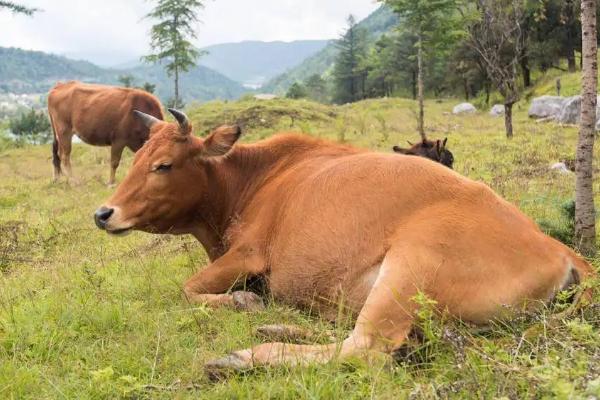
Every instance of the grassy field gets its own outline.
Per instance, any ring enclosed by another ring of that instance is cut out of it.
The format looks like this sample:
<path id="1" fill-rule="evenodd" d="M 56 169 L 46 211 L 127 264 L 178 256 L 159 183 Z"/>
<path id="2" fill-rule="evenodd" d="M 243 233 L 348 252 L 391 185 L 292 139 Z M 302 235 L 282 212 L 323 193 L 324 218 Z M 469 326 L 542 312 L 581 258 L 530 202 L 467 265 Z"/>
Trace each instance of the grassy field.
<path id="1" fill-rule="evenodd" d="M 113 191 L 104 185 L 108 177 L 108 150 L 76 144 L 72 161 L 80 184 L 51 183 L 50 145 L 0 150 L 0 399 L 164 398 L 383 399 L 412 398 L 552 398 L 571 399 L 600 397 L 600 298 L 582 313 L 554 324 L 548 323 L 548 312 L 521 318 L 479 335 L 452 322 L 443 324 L 435 317 L 424 315 L 421 324 L 427 340 L 410 348 L 411 354 L 390 367 L 384 363 L 368 365 L 360 360 L 301 368 L 272 368 L 232 377 L 224 382 L 211 382 L 202 374 L 205 361 L 260 342 L 254 333 L 257 326 L 272 323 L 294 323 L 311 329 L 325 338 L 332 329 L 339 340 L 347 336 L 348 324 L 332 325 L 271 301 L 265 312 L 251 314 L 189 306 L 182 298 L 182 282 L 208 261 L 200 245 L 191 237 L 154 236 L 137 232 L 123 239 L 112 238 L 95 228 L 91 214 Z M 525 104 L 516 110 L 514 140 L 504 138 L 503 120 L 488 116 L 486 112 L 468 116 L 448 115 L 456 101 L 427 102 L 427 129 L 431 138 L 448 137 L 457 172 L 486 183 L 540 223 L 565 230 L 569 222 L 561 213 L 561 206 L 574 197 L 574 176 L 549 172 L 549 164 L 574 156 L 577 130 L 549 124 L 538 124 L 527 119 Z M 332 107 L 299 101 L 213 103 L 188 109 L 199 135 L 224 122 L 242 122 L 246 131 L 243 141 L 252 142 L 281 130 L 296 131 L 386 152 L 394 145 L 417 140 L 413 101 L 390 99 L 367 101 L 350 106 Z M 132 158 L 128 153 L 118 175 L 122 179 Z M 596 180 L 596 193 L 600 193 L 600 180 Z"/>

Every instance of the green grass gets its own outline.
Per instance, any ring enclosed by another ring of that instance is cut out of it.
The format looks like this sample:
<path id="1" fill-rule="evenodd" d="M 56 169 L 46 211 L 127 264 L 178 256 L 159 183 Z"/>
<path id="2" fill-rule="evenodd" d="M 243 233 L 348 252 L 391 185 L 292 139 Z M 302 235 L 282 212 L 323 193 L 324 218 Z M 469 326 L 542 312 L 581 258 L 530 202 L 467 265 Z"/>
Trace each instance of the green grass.
<path id="1" fill-rule="evenodd" d="M 81 185 L 51 184 L 50 146 L 31 146 L 0 151 L 0 398 L 16 399 L 99 398 L 266 398 L 281 399 L 448 398 L 582 398 L 600 395 L 600 308 L 597 301 L 582 314 L 550 327 L 546 313 L 527 319 L 517 319 L 486 334 L 475 334 L 455 324 L 425 319 L 429 340 L 413 356 L 390 369 L 356 360 L 302 368 L 272 368 L 232 377 L 226 382 L 212 383 L 203 376 L 203 364 L 210 359 L 259 342 L 253 333 L 257 326 L 270 323 L 296 323 L 326 336 L 330 324 L 274 302 L 264 312 L 249 314 L 190 306 L 182 299 L 181 284 L 208 260 L 200 245 L 190 237 L 154 236 L 137 232 L 123 239 L 111 238 L 94 227 L 91 214 L 112 192 L 105 185 L 108 173 L 108 150 L 79 145 L 74 147 L 73 164 Z M 456 159 L 456 171 L 486 183 L 534 219 L 561 223 L 561 206 L 574 196 L 574 177 L 549 173 L 548 166 L 559 159 L 574 156 L 577 130 L 528 121 L 525 105 L 517 105 L 514 140 L 504 138 L 503 121 L 484 114 L 458 117 L 447 114 L 457 102 L 427 103 L 427 129 L 431 138 L 447 137 Z M 296 131 L 388 152 L 394 144 L 417 140 L 413 101 L 390 99 L 367 101 L 345 107 L 332 107 L 299 101 L 210 103 L 189 111 L 198 133 L 203 133 L 222 122 L 243 122 L 246 127 L 245 141 L 252 142 L 281 130 Z M 132 159 L 128 153 L 117 176 L 123 177 Z M 338 339 L 345 337 L 347 324 L 335 328 Z M 600 180 L 595 181 L 596 193 L 600 193 Z M 526 327 L 535 326 L 524 335 Z"/>

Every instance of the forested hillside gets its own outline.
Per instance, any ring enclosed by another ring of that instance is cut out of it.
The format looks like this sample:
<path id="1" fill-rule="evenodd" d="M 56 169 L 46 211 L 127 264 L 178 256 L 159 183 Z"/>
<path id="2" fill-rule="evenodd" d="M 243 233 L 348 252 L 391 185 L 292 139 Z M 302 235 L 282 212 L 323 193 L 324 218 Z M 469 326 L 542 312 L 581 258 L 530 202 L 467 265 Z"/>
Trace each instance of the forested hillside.
<path id="1" fill-rule="evenodd" d="M 0 48 L 0 93 L 43 93 L 47 91 L 59 80 L 79 80 L 96 83 L 118 84 L 120 76 L 128 75 L 132 77 L 132 85 L 142 85 L 147 82 L 156 85 L 156 94 L 164 100 L 172 97 L 172 81 L 165 72 L 163 67 L 159 65 L 148 66 L 143 65 L 127 69 L 105 69 L 85 61 L 77 61 L 55 55 L 34 51 L 29 51 L 13 48 Z M 240 84 L 207 67 L 199 66 L 182 75 L 182 93 L 185 101 L 203 101 L 217 99 L 233 99 L 237 98 L 246 91 Z"/>
<path id="2" fill-rule="evenodd" d="M 290 86 L 296 82 L 303 82 L 314 74 L 324 75 L 331 70 L 338 52 L 335 42 L 333 41 L 316 54 L 308 58 L 295 67 L 274 78 L 264 85 L 262 91 L 283 94 L 288 90 Z M 369 16 L 358 24 L 358 26 L 368 32 L 368 40 L 370 44 L 374 44 L 383 34 L 391 31 L 397 26 L 399 19 L 388 6 L 382 6 Z"/>

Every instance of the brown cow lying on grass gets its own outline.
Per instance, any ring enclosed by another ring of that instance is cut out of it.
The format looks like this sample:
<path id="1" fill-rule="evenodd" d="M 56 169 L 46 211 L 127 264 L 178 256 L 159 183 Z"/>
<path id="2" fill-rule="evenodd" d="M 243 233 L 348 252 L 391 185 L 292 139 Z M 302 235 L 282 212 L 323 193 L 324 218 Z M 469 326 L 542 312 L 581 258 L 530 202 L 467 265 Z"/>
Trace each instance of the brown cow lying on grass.
<path id="1" fill-rule="evenodd" d="M 85 143 L 97 146 L 111 146 L 111 169 L 109 185 L 114 185 L 115 176 L 124 148 L 128 147 L 131 151 L 136 152 L 148 138 L 149 130 L 141 121 L 132 115 L 135 108 L 162 120 L 163 116 L 161 104 L 155 96 L 141 90 L 100 85 L 86 84 L 75 81 L 65 83 L 59 83 L 50 91 L 48 99 L 48 111 L 54 133 L 53 153 L 54 179 L 58 179 L 62 172 L 61 161 L 68 177 L 72 179 L 72 173 L 70 160 L 72 136 L 76 134 Z"/>
<path id="2" fill-rule="evenodd" d="M 151 130 L 151 138 L 137 154 L 128 175 L 110 199 L 95 214 L 96 225 L 114 235 L 136 230 L 157 233 L 192 234 L 202 243 L 212 262 L 185 283 L 185 293 L 190 301 L 215 306 L 251 307 L 260 303 L 254 294 L 228 291 L 252 277 L 264 276 L 273 298 L 303 308 L 318 309 L 326 318 L 336 318 L 340 302 L 357 318 L 353 332 L 342 344 L 314 345 L 268 343 L 242 350 L 207 365 L 209 372 L 224 368 L 243 369 L 263 365 L 322 363 L 337 357 L 392 351 L 402 345 L 411 330 L 418 305 L 413 298 L 421 292 L 435 300 L 440 310 L 475 324 L 485 324 L 518 311 L 535 309 L 552 300 L 559 291 L 594 275 L 592 267 L 563 244 L 543 234 L 531 220 L 483 184 L 474 182 L 430 160 L 371 152 L 299 135 L 279 135 L 255 144 L 235 145 L 241 133 L 238 127 L 225 126 L 217 129 L 204 139 L 193 136 L 190 124 L 184 114 L 170 109 L 180 124 L 168 123 L 140 114 Z"/>
<path id="3" fill-rule="evenodd" d="M 408 143 L 412 146 L 407 149 L 396 146 L 393 147 L 394 152 L 407 155 L 413 155 L 427 158 L 440 163 L 452 169 L 453 167 L 454 157 L 451 151 L 448 150 L 446 146 L 447 142 L 447 137 L 443 140 L 435 140 L 435 141 L 424 139 L 420 142 L 416 144 Z"/>

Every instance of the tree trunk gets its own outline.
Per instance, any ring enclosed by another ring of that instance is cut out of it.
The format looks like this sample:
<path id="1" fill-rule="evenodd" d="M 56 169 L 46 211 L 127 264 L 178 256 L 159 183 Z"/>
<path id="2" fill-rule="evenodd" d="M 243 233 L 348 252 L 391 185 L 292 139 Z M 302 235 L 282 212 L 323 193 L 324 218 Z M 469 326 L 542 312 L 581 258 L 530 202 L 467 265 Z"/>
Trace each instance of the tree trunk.
<path id="1" fill-rule="evenodd" d="M 468 81 L 464 76 L 463 79 L 463 85 L 465 96 L 466 101 L 470 100 L 469 99 L 469 90 Z"/>
<path id="2" fill-rule="evenodd" d="M 419 109 L 418 116 L 418 131 L 423 141 L 425 141 L 426 137 L 424 129 L 424 101 L 423 62 L 423 58 L 422 39 L 419 33 L 418 42 L 417 58 L 418 66 L 418 78 L 417 76 L 418 84 L 418 105 Z"/>
<path id="3" fill-rule="evenodd" d="M 505 125 L 506 135 L 508 139 L 512 139 L 513 135 L 512 113 L 512 108 L 514 103 L 505 103 L 504 108 L 505 106 Z"/>
<path id="4" fill-rule="evenodd" d="M 523 83 L 525 88 L 527 88 L 531 86 L 531 72 L 529 66 L 529 61 L 527 56 L 526 55 L 522 57 L 521 62 L 521 66 L 523 77 Z"/>
<path id="5" fill-rule="evenodd" d="M 413 100 L 416 100 L 417 98 L 417 72 L 413 70 L 412 73 L 412 96 Z"/>
<path id="6" fill-rule="evenodd" d="M 490 91 L 491 93 L 490 82 L 488 81 L 486 81 L 484 85 L 485 89 L 486 98 L 485 101 L 486 106 L 489 106 L 490 102 Z"/>
<path id="7" fill-rule="evenodd" d="M 176 80 L 174 81 L 175 89 L 175 98 L 174 103 L 175 101 L 174 107 L 178 108 L 180 103 L 179 98 L 179 73 L 177 65 L 175 68 L 174 79 Z"/>
<path id="8" fill-rule="evenodd" d="M 575 230 L 576 242 L 582 254 L 592 257 L 596 252 L 595 209 L 593 187 L 593 156 L 596 116 L 597 90 L 597 41 L 596 0 L 582 0 L 581 4 L 582 36 L 582 56 L 583 60 L 582 83 L 582 96 L 580 126 L 580 130 L 576 158 L 576 195 Z"/>
<path id="9" fill-rule="evenodd" d="M 576 72 L 575 42 L 575 38 L 576 34 L 575 29 L 576 22 L 575 19 L 574 10 L 575 0 L 565 0 L 566 34 L 566 55 L 568 63 L 568 72 Z"/>

